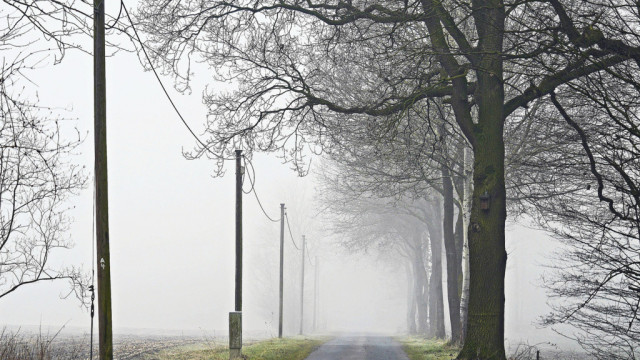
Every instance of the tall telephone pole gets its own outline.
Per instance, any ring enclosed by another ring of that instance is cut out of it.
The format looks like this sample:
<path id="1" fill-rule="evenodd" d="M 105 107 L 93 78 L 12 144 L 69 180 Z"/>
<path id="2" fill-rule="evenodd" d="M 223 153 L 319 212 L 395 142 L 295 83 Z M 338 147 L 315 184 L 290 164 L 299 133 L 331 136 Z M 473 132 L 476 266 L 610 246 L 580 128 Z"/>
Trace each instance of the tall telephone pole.
<path id="1" fill-rule="evenodd" d="M 303 327 L 304 321 L 303 323 L 304 307 L 304 282 L 305 260 L 306 238 L 304 234 L 302 237 L 303 242 L 302 245 L 302 260 L 301 281 L 300 304 L 300 330 L 299 334 L 302 335 L 303 333 Z"/>
<path id="2" fill-rule="evenodd" d="M 94 167 L 96 194 L 96 256 L 98 267 L 97 279 L 98 297 L 99 347 L 99 360 L 109 360 L 113 359 L 111 289 L 110 276 L 109 229 L 108 210 L 108 185 L 107 162 L 106 115 L 106 82 L 105 59 L 105 25 L 104 0 L 94 0 L 94 113 Z"/>
<path id="3" fill-rule="evenodd" d="M 243 247 L 242 240 L 242 185 L 243 169 L 241 163 L 241 158 L 242 150 L 235 150 L 236 156 L 236 230 L 236 249 L 235 284 L 235 311 L 229 314 L 229 356 L 230 360 L 243 358 L 241 352 L 242 346 L 242 267 L 243 263 L 242 258 Z"/>
<path id="4" fill-rule="evenodd" d="M 284 238 L 285 204 L 281 203 L 280 206 L 281 210 L 280 243 L 280 263 L 279 286 L 279 320 L 278 337 L 282 339 L 283 331 L 283 265 L 284 243 Z"/>
<path id="5" fill-rule="evenodd" d="M 236 156 L 236 233 L 235 235 L 236 239 L 236 258 L 235 281 L 235 312 L 242 312 L 242 276 L 243 254 L 242 231 L 242 181 L 243 171 L 241 163 L 241 158 L 242 150 L 235 150 Z"/>

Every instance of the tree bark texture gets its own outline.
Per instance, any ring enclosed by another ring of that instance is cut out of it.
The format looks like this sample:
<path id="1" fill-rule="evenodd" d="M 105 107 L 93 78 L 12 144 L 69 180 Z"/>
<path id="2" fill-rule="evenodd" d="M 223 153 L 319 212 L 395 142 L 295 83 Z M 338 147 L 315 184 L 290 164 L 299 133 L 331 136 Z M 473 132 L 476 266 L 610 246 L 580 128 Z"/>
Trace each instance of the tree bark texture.
<path id="1" fill-rule="evenodd" d="M 456 251 L 456 261 L 458 276 L 458 293 L 460 299 L 462 297 L 463 279 L 463 268 L 462 263 L 464 243 L 463 219 L 462 206 L 461 207 L 457 214 L 456 218 L 454 234 L 455 243 Z"/>
<path id="2" fill-rule="evenodd" d="M 431 262 L 431 274 L 429 282 L 429 336 L 439 338 L 445 338 L 443 297 L 442 280 L 442 224 L 439 220 L 441 219 L 440 201 L 436 201 L 431 205 L 434 209 L 432 213 L 434 215 L 432 219 L 427 219 L 427 227 L 429 232 L 432 264 Z"/>
<path id="3" fill-rule="evenodd" d="M 456 160 L 457 158 L 456 165 L 458 169 L 458 174 L 453 177 L 454 189 L 454 193 L 458 195 L 457 210 L 458 210 L 454 229 L 454 235 L 456 247 L 456 251 L 458 270 L 458 293 L 461 300 L 462 297 L 464 272 L 463 265 L 463 252 L 465 240 L 464 223 L 464 218 L 467 214 L 465 205 L 466 199 L 470 194 L 466 193 L 465 184 L 465 174 L 466 168 L 464 155 L 466 150 L 465 146 L 461 146 L 457 148 Z"/>
<path id="4" fill-rule="evenodd" d="M 469 259 L 470 273 L 467 333 L 459 359 L 504 359 L 504 279 L 507 255 L 505 249 L 505 241 L 504 232 L 506 215 L 503 158 L 502 134 L 493 130 L 492 136 L 496 145 L 491 149 L 476 150 L 474 169 L 475 184 L 483 184 L 474 190 L 469 239 Z M 490 207 L 488 211 L 480 210 L 479 197 L 486 190 L 490 195 Z"/>
<path id="5" fill-rule="evenodd" d="M 472 193 L 472 168 L 473 164 L 471 152 L 471 149 L 465 148 L 464 153 L 464 159 L 463 198 L 461 202 L 462 206 L 462 235 L 463 239 L 462 252 L 462 274 L 461 311 L 461 320 L 462 336 L 461 340 L 463 343 L 466 336 L 469 289 L 469 280 L 470 276 L 469 265 L 469 258 L 468 235 Z"/>
<path id="6" fill-rule="evenodd" d="M 451 327 L 451 341 L 455 343 L 459 341 L 460 337 L 460 303 L 458 287 L 458 270 L 459 264 L 455 241 L 453 223 L 454 218 L 453 185 L 451 175 L 449 170 L 446 166 L 442 166 L 441 170 L 443 186 L 443 210 L 442 223 L 445 251 L 446 257 L 448 302 L 449 306 L 449 316 Z"/>
<path id="7" fill-rule="evenodd" d="M 469 234 L 469 251 L 470 281 L 467 332 L 464 345 L 457 359 L 505 360 L 504 347 L 504 280 L 507 256 L 505 248 L 506 194 L 505 188 L 504 169 L 505 154 L 503 137 L 504 117 L 504 96 L 502 60 L 501 56 L 504 27 L 504 5 L 499 1 L 480 1 L 474 0 L 472 4 L 479 37 L 478 49 L 484 52 L 477 62 L 478 68 L 483 70 L 477 72 L 477 88 L 475 97 L 478 108 L 478 123 L 473 126 L 474 172 L 474 186 Z M 486 191 L 490 195 L 489 210 L 481 210 L 480 196 Z"/>

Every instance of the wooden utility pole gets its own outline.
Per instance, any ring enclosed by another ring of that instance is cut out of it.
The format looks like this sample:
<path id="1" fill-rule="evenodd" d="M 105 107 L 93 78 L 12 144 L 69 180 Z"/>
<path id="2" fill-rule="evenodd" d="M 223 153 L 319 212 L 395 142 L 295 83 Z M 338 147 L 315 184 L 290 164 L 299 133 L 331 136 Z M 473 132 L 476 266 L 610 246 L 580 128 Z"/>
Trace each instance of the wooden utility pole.
<path id="1" fill-rule="evenodd" d="M 106 135 L 106 82 L 105 59 L 105 23 L 104 0 L 94 0 L 94 147 L 94 166 L 96 201 L 96 256 L 98 268 L 98 277 L 97 281 L 98 291 L 99 352 L 99 360 L 111 360 L 113 356 L 112 335 L 112 318 L 110 268 L 109 235 L 108 206 L 107 142 Z"/>
<path id="2" fill-rule="evenodd" d="M 303 323 L 304 307 L 304 282 L 305 260 L 306 238 L 304 234 L 302 237 L 303 242 L 302 245 L 302 258 L 301 265 L 302 263 L 301 276 L 301 280 L 300 303 L 300 329 L 299 334 L 302 335 L 303 333 L 303 327 L 304 321 Z"/>
<path id="3" fill-rule="evenodd" d="M 235 281 L 235 312 L 242 312 L 242 269 L 243 261 L 242 257 L 243 255 L 242 232 L 242 183 L 243 171 L 241 163 L 241 158 L 242 150 L 235 150 L 236 156 L 236 235 L 236 258 Z"/>
<path id="4" fill-rule="evenodd" d="M 283 331 L 283 270 L 284 238 L 284 232 L 285 210 L 285 204 L 280 204 L 281 209 L 280 244 L 280 262 L 279 285 L 279 320 L 278 337 L 282 339 Z"/>
<path id="5" fill-rule="evenodd" d="M 319 278 L 319 263 L 318 256 L 315 257 L 314 282 L 314 292 L 313 315 L 313 332 L 317 331 L 317 324 L 318 306 Z"/>
<path id="6" fill-rule="evenodd" d="M 229 314 L 229 356 L 230 360 L 242 359 L 241 351 L 242 347 L 242 267 L 243 263 L 242 258 L 243 247 L 242 240 L 242 179 L 244 170 L 241 163 L 242 150 L 235 150 L 236 156 L 236 256 L 235 279 L 235 311 Z"/>

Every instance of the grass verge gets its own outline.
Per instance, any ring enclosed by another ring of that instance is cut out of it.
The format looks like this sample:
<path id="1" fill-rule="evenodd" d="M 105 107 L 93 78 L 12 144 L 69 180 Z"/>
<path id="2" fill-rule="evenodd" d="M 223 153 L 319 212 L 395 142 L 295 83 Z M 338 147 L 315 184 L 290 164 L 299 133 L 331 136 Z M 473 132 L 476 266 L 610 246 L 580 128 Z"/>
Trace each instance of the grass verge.
<path id="1" fill-rule="evenodd" d="M 330 338 L 292 337 L 294 338 L 272 339 L 257 342 L 243 346 L 242 352 L 246 359 L 255 360 L 303 360 L 314 350 Z M 181 349 L 167 349 L 153 355 L 153 359 L 164 360 L 229 360 L 229 351 L 224 347 L 214 347 L 212 348 L 195 350 Z"/>
<path id="2" fill-rule="evenodd" d="M 459 347 L 450 345 L 444 340 L 426 339 L 428 338 L 417 336 L 410 336 L 406 337 L 401 337 L 396 339 L 402 344 L 403 349 L 406 353 L 410 360 L 446 360 L 455 359 L 460 349 Z"/>

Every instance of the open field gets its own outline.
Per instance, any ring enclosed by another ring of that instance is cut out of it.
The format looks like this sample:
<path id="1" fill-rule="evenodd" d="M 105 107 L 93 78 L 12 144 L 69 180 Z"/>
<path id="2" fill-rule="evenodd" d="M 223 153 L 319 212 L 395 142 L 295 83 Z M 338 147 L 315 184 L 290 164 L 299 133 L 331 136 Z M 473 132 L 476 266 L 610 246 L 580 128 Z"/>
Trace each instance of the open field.
<path id="1" fill-rule="evenodd" d="M 227 337 L 189 336 L 169 336 L 121 335 L 114 337 L 114 359 L 119 360 L 194 360 L 205 359 L 209 360 L 228 359 Z M 5 331 L 0 333 L 0 358 L 4 360 L 85 360 L 89 358 L 89 335 L 62 335 L 54 333 L 45 333 L 37 334 Z M 248 359 L 265 360 L 302 360 L 318 346 L 329 339 L 328 337 L 316 338 L 297 336 L 292 338 L 276 339 L 250 339 L 246 341 L 242 351 Z M 94 359 L 97 359 L 97 340 L 94 336 Z"/>

